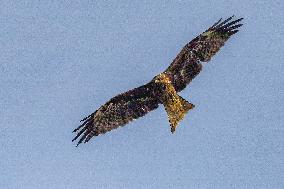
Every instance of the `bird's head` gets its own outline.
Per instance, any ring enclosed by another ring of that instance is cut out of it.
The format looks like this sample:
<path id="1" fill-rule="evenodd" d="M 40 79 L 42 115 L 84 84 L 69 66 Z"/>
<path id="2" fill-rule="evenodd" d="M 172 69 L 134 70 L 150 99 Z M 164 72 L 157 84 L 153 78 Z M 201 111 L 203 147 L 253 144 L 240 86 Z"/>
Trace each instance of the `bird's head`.
<path id="1" fill-rule="evenodd" d="M 158 75 L 154 78 L 154 82 L 157 83 L 166 84 L 170 84 L 171 82 L 169 78 L 166 74 L 162 73 Z"/>

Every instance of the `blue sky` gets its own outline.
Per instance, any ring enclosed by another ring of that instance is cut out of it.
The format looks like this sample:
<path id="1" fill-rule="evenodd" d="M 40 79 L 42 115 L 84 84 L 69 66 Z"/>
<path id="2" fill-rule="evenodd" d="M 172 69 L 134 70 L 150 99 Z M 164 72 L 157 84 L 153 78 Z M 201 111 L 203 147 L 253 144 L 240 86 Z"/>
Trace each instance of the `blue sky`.
<path id="1" fill-rule="evenodd" d="M 10 189 L 57 188 L 107 188 L 170 188 L 183 189 L 203 188 L 284 189 L 284 115 L 284 69 L 283 60 L 284 2 L 280 0 L 268 1 L 201 0 L 197 1 L 41 1 L 8 1 L 2 0 L 0 8 L 0 135 L 0 188 Z M 117 94 L 146 83 L 170 64 L 184 44 L 206 29 L 221 17 L 227 17 L 233 15 L 245 18 L 244 25 L 239 33 L 229 40 L 221 50 L 204 68 L 202 72 L 180 95 L 196 105 L 195 109 L 187 114 L 174 135 L 170 133 L 167 117 L 163 107 L 124 127 L 94 139 L 78 148 L 71 141 L 74 135 L 71 131 L 79 124 L 79 120 L 92 112 L 109 99 Z"/>

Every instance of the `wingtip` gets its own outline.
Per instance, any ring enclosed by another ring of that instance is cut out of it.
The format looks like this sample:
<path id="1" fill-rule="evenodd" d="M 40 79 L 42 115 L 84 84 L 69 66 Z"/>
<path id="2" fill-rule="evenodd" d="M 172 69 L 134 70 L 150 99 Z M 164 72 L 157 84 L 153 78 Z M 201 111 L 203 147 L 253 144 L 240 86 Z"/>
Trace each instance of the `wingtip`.
<path id="1" fill-rule="evenodd" d="M 229 32 L 228 32 L 230 36 L 231 36 L 237 33 L 238 32 L 240 31 L 238 30 L 233 30 Z"/>
<path id="2" fill-rule="evenodd" d="M 228 34 L 228 36 L 231 36 L 238 32 L 239 30 L 238 28 L 242 26 L 244 26 L 242 25 L 244 24 L 240 23 L 238 23 L 244 19 L 244 18 L 233 19 L 233 20 L 231 19 L 235 16 L 234 15 L 228 18 L 224 21 L 220 23 L 213 28 L 214 30 L 221 33 L 222 34 Z"/>
<path id="3" fill-rule="evenodd" d="M 222 21 L 222 17 L 210 27 L 210 29 L 215 27 L 217 25 Z"/>
<path id="4" fill-rule="evenodd" d="M 233 13 L 233 15 L 222 21 L 222 18 L 221 18 L 210 27 L 209 29 L 215 29 L 223 27 L 227 25 L 231 25 L 230 24 L 239 22 L 244 19 L 242 18 L 240 18 L 236 20 L 232 21 L 231 20 L 236 17 L 235 16 Z M 229 22 L 230 21 L 232 22 Z"/>
<path id="5" fill-rule="evenodd" d="M 76 149 L 78 147 L 80 143 L 78 141 L 77 144 L 75 145 Z M 73 138 L 75 139 L 72 139 L 72 143 L 73 142 L 77 139 Z"/>
<path id="6" fill-rule="evenodd" d="M 78 147 L 82 142 L 82 140 L 81 139 L 77 142 L 76 147 Z"/>

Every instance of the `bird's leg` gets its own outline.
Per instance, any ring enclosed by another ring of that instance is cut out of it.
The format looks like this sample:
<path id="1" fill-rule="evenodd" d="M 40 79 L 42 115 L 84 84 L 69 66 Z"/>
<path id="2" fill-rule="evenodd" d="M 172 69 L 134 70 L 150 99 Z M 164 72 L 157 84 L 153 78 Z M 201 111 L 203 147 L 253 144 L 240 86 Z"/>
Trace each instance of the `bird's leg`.
<path id="1" fill-rule="evenodd" d="M 183 119 L 185 115 L 190 109 L 194 108 L 194 104 L 190 103 L 177 94 L 174 87 L 167 76 L 164 74 L 160 74 L 157 78 L 155 82 L 160 83 L 165 86 L 164 88 L 161 100 L 164 106 L 167 113 L 171 128 L 171 132 L 174 133 L 177 126 L 179 122 Z"/>

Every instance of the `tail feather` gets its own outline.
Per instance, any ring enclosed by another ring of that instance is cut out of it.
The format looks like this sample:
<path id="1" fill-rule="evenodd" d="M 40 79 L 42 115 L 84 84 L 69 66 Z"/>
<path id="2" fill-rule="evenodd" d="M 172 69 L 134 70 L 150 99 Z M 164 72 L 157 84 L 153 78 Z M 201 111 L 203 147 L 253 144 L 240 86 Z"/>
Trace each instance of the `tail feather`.
<path id="1" fill-rule="evenodd" d="M 180 96 L 179 96 L 181 103 L 185 111 L 186 112 L 187 112 L 195 107 L 195 105 L 189 102 Z"/>
<path id="2" fill-rule="evenodd" d="M 171 128 L 171 131 L 173 134 L 178 124 L 184 117 L 187 112 L 194 107 L 194 105 L 188 102 L 180 96 L 177 93 L 173 85 L 166 74 L 160 74 L 159 77 L 159 83 L 160 83 L 165 86 L 164 88 L 161 101 L 164 106 L 167 113 Z"/>

